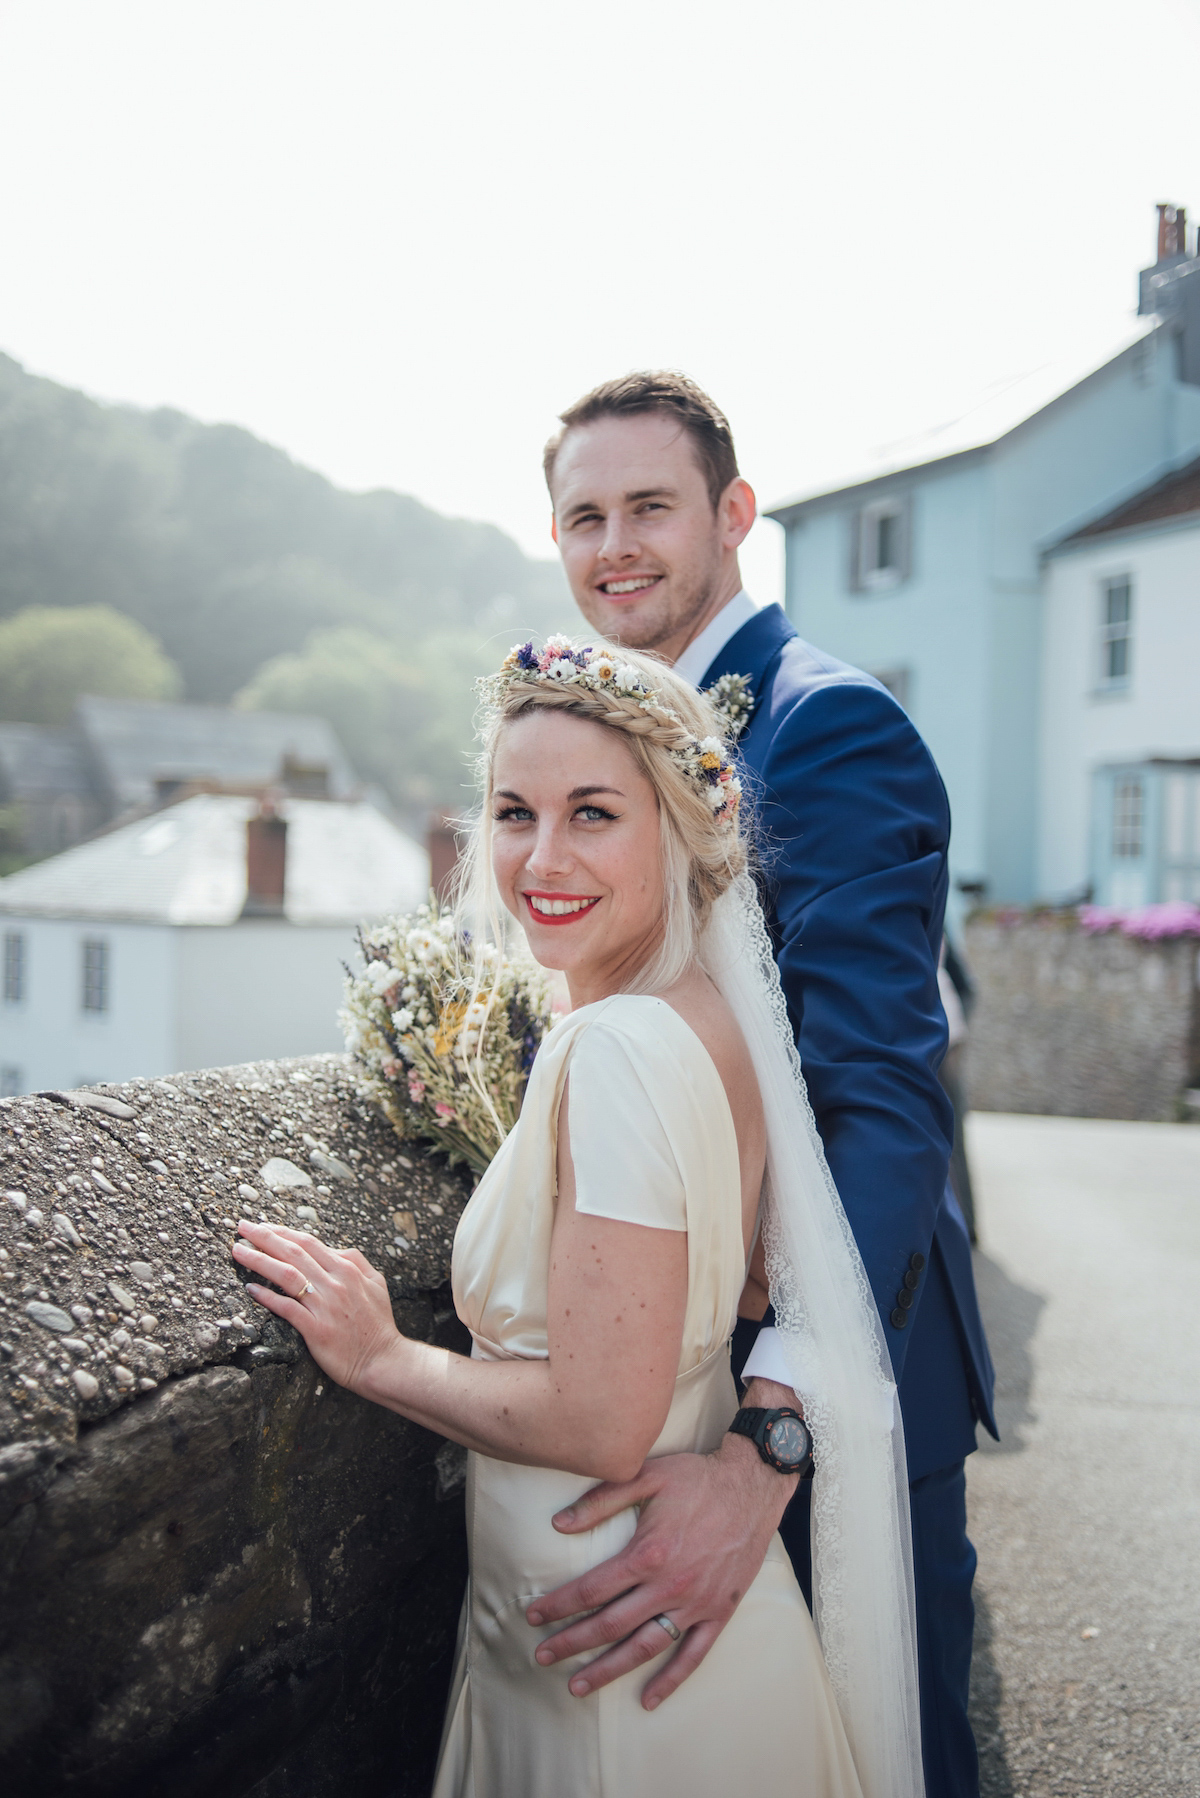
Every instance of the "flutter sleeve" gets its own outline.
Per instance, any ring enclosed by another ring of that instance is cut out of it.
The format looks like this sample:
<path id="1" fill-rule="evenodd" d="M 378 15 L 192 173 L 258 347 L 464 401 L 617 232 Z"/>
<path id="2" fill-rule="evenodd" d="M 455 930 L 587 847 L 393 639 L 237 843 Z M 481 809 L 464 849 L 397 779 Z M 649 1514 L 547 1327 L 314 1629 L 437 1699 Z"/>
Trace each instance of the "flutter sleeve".
<path id="1" fill-rule="evenodd" d="M 685 1180 L 665 1120 L 673 1114 L 672 1088 L 684 1078 L 680 1068 L 663 1057 L 661 1043 L 658 1054 L 641 1052 L 623 1030 L 600 1018 L 584 1031 L 574 1049 L 569 1066 L 569 1135 L 576 1182 L 576 1210 L 586 1214 L 656 1228 L 687 1232 Z"/>

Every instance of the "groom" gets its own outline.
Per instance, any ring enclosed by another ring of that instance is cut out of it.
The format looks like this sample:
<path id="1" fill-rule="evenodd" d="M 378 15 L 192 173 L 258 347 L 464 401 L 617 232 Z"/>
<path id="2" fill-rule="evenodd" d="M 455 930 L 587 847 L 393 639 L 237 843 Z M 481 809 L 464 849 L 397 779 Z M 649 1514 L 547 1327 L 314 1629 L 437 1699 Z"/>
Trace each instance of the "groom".
<path id="1" fill-rule="evenodd" d="M 954 1123 L 936 1074 L 947 1040 L 936 969 L 947 888 L 948 804 L 932 758 L 907 716 L 878 682 L 803 642 L 776 605 L 757 609 L 742 589 L 737 553 L 755 518 L 755 496 L 738 472 L 730 426 L 712 401 L 686 377 L 650 372 L 607 382 L 566 411 L 544 458 L 557 542 L 574 598 L 591 626 L 609 638 L 658 653 L 701 689 L 727 674 L 745 677 L 754 707 L 739 745 L 758 794 L 757 818 L 778 962 L 818 1128 L 877 1303 L 900 1391 L 910 1482 L 924 1763 L 928 1798 L 969 1798 L 978 1792 L 978 1761 L 967 1715 L 975 1556 L 966 1532 L 964 1457 L 974 1449 L 977 1420 L 993 1434 L 992 1369 L 976 1301 L 967 1232 L 946 1177 Z M 539 1661 L 608 1648 L 571 1680 L 573 1692 L 588 1692 L 652 1657 L 661 1631 L 640 1626 L 667 1611 L 688 1633 L 648 1686 L 645 1702 L 662 1702 L 701 1661 L 758 1570 L 772 1532 L 779 1527 L 811 1603 L 808 1486 L 768 1465 L 748 1438 L 727 1434 L 718 1453 L 652 1459 L 633 1483 L 598 1486 L 555 1523 L 580 1532 L 634 1503 L 641 1507 L 637 1532 L 625 1552 L 529 1608 L 532 1624 L 592 1613 L 541 1646 Z M 751 1408 L 796 1404 L 761 1284 L 749 1281 L 734 1346 Z"/>

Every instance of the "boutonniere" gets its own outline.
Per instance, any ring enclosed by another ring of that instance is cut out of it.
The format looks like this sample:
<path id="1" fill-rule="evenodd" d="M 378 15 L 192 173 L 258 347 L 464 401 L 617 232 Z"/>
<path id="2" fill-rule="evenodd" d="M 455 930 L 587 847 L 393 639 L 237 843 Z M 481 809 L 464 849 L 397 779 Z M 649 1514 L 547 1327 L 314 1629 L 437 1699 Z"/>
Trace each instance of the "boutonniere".
<path id="1" fill-rule="evenodd" d="M 706 696 L 723 721 L 726 740 L 733 744 L 741 737 L 748 725 L 756 704 L 748 675 L 727 673 L 722 675 L 705 690 Z"/>

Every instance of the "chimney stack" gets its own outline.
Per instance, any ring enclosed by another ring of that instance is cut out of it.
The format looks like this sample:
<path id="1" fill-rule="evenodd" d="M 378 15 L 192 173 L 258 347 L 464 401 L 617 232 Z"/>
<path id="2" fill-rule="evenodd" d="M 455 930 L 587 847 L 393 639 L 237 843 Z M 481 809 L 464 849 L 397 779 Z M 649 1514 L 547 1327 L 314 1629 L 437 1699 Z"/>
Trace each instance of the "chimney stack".
<path id="1" fill-rule="evenodd" d="M 1186 209 L 1163 203 L 1157 205 L 1158 223 L 1157 262 L 1161 265 L 1165 260 L 1187 257 L 1187 218 Z"/>
<path id="2" fill-rule="evenodd" d="M 242 917 L 283 917 L 286 875 L 287 822 L 277 814 L 274 803 L 264 796 L 257 814 L 247 821 L 247 890 Z"/>

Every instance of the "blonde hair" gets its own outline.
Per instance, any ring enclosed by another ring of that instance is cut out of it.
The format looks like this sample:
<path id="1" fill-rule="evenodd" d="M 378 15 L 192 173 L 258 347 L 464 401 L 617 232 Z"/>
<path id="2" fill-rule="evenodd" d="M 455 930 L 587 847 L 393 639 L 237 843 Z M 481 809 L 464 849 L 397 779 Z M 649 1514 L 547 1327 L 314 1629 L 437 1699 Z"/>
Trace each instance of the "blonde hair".
<path id="1" fill-rule="evenodd" d="M 723 723 L 709 701 L 655 657 L 590 638 L 588 646 L 637 671 L 660 703 L 649 709 L 635 695 L 545 680 L 507 687 L 480 715 L 481 752 L 477 768 L 482 805 L 467 827 L 468 840 L 458 870 L 456 909 L 465 928 L 502 942 L 509 931 L 491 868 L 492 770 L 497 742 L 505 725 L 539 710 L 551 710 L 588 720 L 620 734 L 655 792 L 660 822 L 661 864 L 665 898 L 662 937 L 655 954 L 628 978 L 624 991 L 664 991 L 681 978 L 696 957 L 698 943 L 714 904 L 745 866 L 746 854 L 738 817 L 715 817 L 709 796 L 678 755 L 698 739 L 724 735 Z"/>

